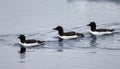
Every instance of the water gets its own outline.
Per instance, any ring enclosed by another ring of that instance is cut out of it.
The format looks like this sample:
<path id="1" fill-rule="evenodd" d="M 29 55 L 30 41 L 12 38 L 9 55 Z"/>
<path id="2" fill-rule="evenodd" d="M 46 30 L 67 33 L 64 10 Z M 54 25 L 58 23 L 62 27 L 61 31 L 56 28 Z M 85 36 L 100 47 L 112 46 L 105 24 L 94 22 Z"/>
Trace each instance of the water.
<path id="1" fill-rule="evenodd" d="M 120 59 L 120 54 L 119 56 L 120 50 L 120 13 L 119 15 L 120 9 L 120 1 L 118 0 L 1 0 L 0 3 L 0 55 L 0 68 L 3 69 L 14 69 L 12 68 L 19 69 L 24 69 L 22 68 L 31 69 L 36 69 L 40 68 L 47 69 L 68 69 L 66 68 L 73 69 L 107 69 L 120 68 L 119 63 L 120 65 L 119 57 Z M 40 46 L 36 47 L 27 48 L 26 54 L 22 54 L 18 53 L 20 49 L 18 42 L 19 41 L 17 38 L 19 34 L 25 34 L 28 39 L 31 38 L 39 39 L 42 40 L 46 40 L 45 45 Z M 53 31 L 54 27 L 58 26 L 59 25 L 63 26 L 65 31 L 72 31 L 81 32 L 85 34 L 85 38 L 80 38 L 68 40 L 59 41 L 57 37 L 57 31 Z M 95 21 L 97 24 L 97 28 L 108 28 L 115 29 L 115 31 L 113 34 L 109 35 L 100 36 L 94 37 L 89 34 L 89 27 L 85 26 L 91 21 Z"/>

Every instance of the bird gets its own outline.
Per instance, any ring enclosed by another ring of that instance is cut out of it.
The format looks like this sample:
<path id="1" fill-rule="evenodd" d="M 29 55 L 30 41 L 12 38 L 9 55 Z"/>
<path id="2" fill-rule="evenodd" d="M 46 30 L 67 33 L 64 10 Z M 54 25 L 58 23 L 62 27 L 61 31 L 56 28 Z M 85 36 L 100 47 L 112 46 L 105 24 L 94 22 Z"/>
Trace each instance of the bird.
<path id="1" fill-rule="evenodd" d="M 44 43 L 46 41 L 42 41 L 33 39 L 26 39 L 25 35 L 21 34 L 20 34 L 18 38 L 20 39 L 19 44 L 23 46 L 21 47 L 29 47 L 39 45 Z"/>
<path id="2" fill-rule="evenodd" d="M 114 30 L 115 29 L 96 29 L 96 23 L 93 21 L 91 22 L 86 26 L 90 26 L 90 33 L 94 35 L 101 35 L 112 34 Z"/>
<path id="3" fill-rule="evenodd" d="M 68 32 L 64 32 L 63 27 L 62 26 L 58 26 L 55 28 L 53 28 L 53 30 L 57 30 L 58 32 L 58 37 L 61 39 L 71 39 L 79 37 L 83 37 L 85 36 L 81 33 L 75 32 L 74 31 Z"/>

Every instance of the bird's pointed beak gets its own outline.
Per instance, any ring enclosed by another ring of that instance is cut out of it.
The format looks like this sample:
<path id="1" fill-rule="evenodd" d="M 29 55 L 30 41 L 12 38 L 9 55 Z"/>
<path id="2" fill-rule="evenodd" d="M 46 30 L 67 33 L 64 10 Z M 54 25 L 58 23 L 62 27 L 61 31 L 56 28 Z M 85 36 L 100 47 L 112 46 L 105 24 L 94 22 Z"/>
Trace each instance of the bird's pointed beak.
<path id="1" fill-rule="evenodd" d="M 88 26 L 90 26 L 90 24 L 85 25 Z"/>
<path id="2" fill-rule="evenodd" d="M 56 28 L 53 28 L 53 30 L 56 30 Z"/>
<path id="3" fill-rule="evenodd" d="M 19 37 L 18 37 L 16 38 L 21 38 Z"/>

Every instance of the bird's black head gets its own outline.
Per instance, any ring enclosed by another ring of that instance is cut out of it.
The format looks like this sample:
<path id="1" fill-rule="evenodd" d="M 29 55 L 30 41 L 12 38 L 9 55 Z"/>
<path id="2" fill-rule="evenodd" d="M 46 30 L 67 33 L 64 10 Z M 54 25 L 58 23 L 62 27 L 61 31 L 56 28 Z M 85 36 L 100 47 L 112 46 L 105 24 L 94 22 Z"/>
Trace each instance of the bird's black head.
<path id="1" fill-rule="evenodd" d="M 90 26 L 92 31 L 95 31 L 96 29 L 96 23 L 94 22 L 89 22 L 91 23 L 86 26 Z"/>
<path id="2" fill-rule="evenodd" d="M 62 36 L 64 32 L 63 29 L 63 27 L 61 26 L 58 26 L 52 30 L 56 30 L 60 33 L 58 34 Z"/>
<path id="3" fill-rule="evenodd" d="M 86 26 L 96 26 L 96 23 L 94 22 L 89 22 L 91 23 Z"/>
<path id="4" fill-rule="evenodd" d="M 24 42 L 26 39 L 25 35 L 21 34 L 20 34 L 18 38 L 19 38 L 21 42 Z"/>
<path id="5" fill-rule="evenodd" d="M 59 31 L 63 30 L 63 27 L 61 26 L 56 26 L 58 27 L 54 28 L 54 30 L 58 30 Z"/>

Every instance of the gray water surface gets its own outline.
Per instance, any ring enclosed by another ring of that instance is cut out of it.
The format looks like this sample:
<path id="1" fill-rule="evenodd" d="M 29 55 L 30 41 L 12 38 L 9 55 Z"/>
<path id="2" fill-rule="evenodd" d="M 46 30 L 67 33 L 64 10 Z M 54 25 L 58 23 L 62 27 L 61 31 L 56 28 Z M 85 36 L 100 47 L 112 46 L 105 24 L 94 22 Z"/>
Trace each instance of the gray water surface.
<path id="1" fill-rule="evenodd" d="M 68 69 L 66 68 L 73 69 L 104 69 L 113 69 L 112 67 L 116 68 L 116 69 L 120 68 L 119 63 L 120 65 L 120 63 L 119 59 L 120 55 L 115 53 L 120 53 L 120 1 L 118 0 L 1 0 L 0 3 L 0 55 L 0 68 L 3 69 L 34 69 Z M 18 43 L 19 40 L 17 38 L 19 34 L 25 34 L 27 38 L 33 38 L 42 40 L 46 40 L 45 45 L 43 45 L 36 47 L 27 48 L 27 50 L 25 54 L 19 54 L 20 47 Z M 81 32 L 86 35 L 85 36 L 84 38 L 80 38 L 68 40 L 59 41 L 57 37 L 57 31 L 53 31 L 54 26 L 55 27 L 59 25 L 63 26 L 65 31 L 72 31 Z M 97 24 L 97 28 L 106 28 L 115 29 L 114 33 L 110 35 L 98 36 L 95 37 L 90 34 L 89 33 L 89 27 L 85 26 L 91 21 L 95 21 Z M 114 61 L 110 60 L 114 59 Z"/>

